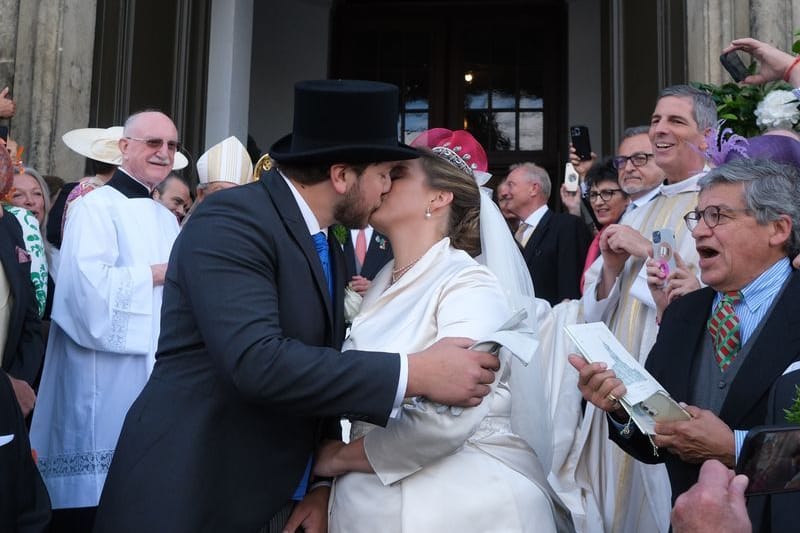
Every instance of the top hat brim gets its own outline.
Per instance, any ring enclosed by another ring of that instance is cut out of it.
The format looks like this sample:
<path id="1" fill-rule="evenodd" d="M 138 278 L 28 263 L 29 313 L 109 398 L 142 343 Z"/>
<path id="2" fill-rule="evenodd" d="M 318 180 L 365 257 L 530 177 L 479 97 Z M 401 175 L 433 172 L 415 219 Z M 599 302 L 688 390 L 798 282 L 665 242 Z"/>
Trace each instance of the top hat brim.
<path id="1" fill-rule="evenodd" d="M 414 159 L 419 157 L 419 151 L 400 142 L 396 145 L 378 144 L 346 144 L 338 146 L 332 146 L 296 151 L 292 151 L 292 134 L 288 134 L 274 143 L 269 151 L 270 158 L 279 163 L 294 164 L 300 163 L 319 164 L 343 162 L 344 163 L 373 163 Z"/>

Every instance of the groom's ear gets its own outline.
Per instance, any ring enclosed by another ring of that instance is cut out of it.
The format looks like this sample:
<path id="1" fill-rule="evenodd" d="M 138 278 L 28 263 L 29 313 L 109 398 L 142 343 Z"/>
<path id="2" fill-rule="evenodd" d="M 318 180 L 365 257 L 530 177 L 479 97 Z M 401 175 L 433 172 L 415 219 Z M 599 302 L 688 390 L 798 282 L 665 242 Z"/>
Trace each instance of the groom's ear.
<path id="1" fill-rule="evenodd" d="M 338 194 L 343 195 L 347 190 L 347 171 L 349 167 L 348 165 L 341 163 L 331 164 L 329 171 L 329 178 L 334 189 Z"/>

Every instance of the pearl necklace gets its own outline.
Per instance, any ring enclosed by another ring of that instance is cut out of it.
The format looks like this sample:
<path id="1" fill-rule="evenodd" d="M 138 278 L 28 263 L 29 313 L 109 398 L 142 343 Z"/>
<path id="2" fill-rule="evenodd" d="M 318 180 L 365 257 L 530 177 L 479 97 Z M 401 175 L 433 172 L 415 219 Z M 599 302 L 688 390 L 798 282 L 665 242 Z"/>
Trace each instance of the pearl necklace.
<path id="1" fill-rule="evenodd" d="M 407 272 L 415 265 L 421 260 L 424 254 L 405 266 L 398 269 L 392 270 L 391 277 L 390 285 L 395 283 Z"/>

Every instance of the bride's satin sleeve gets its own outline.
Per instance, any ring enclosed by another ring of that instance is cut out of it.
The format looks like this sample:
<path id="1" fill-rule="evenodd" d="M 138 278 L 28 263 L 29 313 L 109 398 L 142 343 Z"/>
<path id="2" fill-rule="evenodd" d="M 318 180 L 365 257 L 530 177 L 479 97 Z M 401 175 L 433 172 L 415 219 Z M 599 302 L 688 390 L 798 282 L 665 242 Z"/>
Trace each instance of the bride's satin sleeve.
<path id="1" fill-rule="evenodd" d="M 365 435 L 364 446 L 368 459 L 376 474 L 384 485 L 396 482 L 422 469 L 425 465 L 457 451 L 475 431 L 491 408 L 492 398 L 497 382 L 497 378 L 488 397 L 477 407 L 464 409 L 460 416 L 454 416 L 449 409 L 437 410 L 435 405 L 426 402 L 404 410 L 401 417 L 390 421 L 386 428 L 376 428 Z M 511 311 L 496 279 L 484 269 L 475 267 L 451 280 L 438 295 L 439 301 L 432 319 L 436 321 L 437 329 L 436 340 L 445 337 L 460 336 L 478 339 L 488 336 L 509 318 Z M 502 368 L 496 375 L 501 376 Z"/>

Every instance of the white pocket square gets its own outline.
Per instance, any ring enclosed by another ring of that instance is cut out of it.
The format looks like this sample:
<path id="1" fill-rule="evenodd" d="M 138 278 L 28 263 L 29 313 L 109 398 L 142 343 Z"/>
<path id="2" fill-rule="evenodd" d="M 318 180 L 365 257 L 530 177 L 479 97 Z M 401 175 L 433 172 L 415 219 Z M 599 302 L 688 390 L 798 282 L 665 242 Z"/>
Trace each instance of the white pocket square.
<path id="1" fill-rule="evenodd" d="M 8 435 L 0 435 L 0 447 L 1 447 L 11 442 L 14 438 L 14 434 L 10 434 Z"/>

